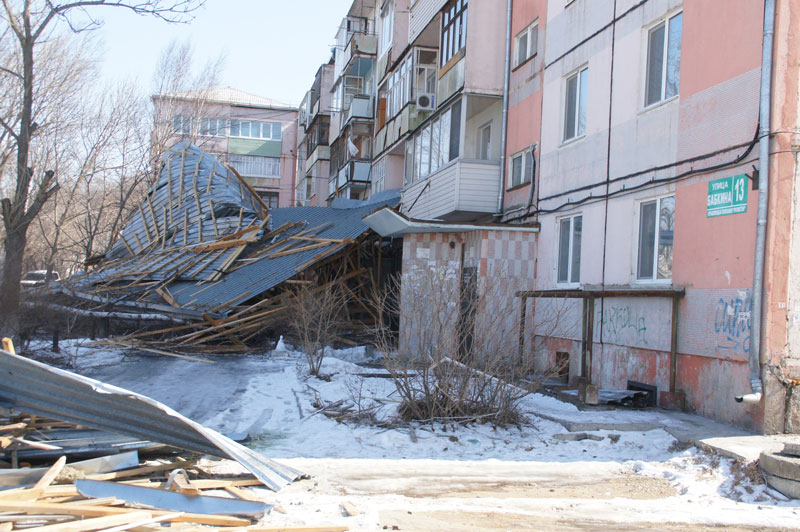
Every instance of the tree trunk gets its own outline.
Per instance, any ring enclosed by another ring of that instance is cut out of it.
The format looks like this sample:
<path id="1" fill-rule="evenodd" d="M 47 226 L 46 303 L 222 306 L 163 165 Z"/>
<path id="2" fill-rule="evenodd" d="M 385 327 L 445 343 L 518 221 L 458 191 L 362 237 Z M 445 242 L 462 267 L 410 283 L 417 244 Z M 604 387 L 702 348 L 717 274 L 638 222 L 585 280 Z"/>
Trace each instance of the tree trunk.
<path id="1" fill-rule="evenodd" d="M 19 341 L 19 326 L 20 282 L 22 274 L 22 263 L 26 240 L 26 230 L 11 231 L 7 230 L 4 249 L 4 262 L 2 272 L 2 281 L 0 285 L 0 336 L 11 337 L 17 344 Z"/>

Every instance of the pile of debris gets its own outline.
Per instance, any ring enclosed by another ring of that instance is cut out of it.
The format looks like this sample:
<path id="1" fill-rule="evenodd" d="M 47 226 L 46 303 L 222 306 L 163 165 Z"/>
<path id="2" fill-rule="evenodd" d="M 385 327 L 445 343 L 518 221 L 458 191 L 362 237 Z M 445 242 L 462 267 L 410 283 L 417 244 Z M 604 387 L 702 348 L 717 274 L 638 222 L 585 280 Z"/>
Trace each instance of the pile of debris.
<path id="1" fill-rule="evenodd" d="M 369 203 L 338 199 L 329 207 L 294 207 L 269 209 L 252 187 L 234 170 L 201 149 L 184 142 L 165 152 L 159 178 L 109 252 L 90 261 L 93 270 L 47 288 L 47 305 L 59 312 L 67 311 L 89 318 L 131 322 L 129 329 L 151 328 L 113 340 L 117 345 L 213 352 L 244 351 L 247 345 L 280 317 L 287 304 L 287 292 L 300 284 L 322 290 L 336 282 L 348 293 L 351 329 L 371 329 L 378 320 L 367 301 L 374 289 L 389 272 L 385 271 L 398 252 L 394 245 L 368 229 L 361 218 L 379 208 L 398 205 L 399 196 L 395 193 L 374 197 Z"/>
<path id="2" fill-rule="evenodd" d="M 10 351 L 0 350 L 0 371 L 4 376 L 0 386 L 0 528 L 3 532 L 35 526 L 50 530 L 78 532 L 84 530 L 158 530 L 155 524 L 181 522 L 218 526 L 247 527 L 270 511 L 272 507 L 240 489 L 244 486 L 262 486 L 275 491 L 301 477 L 301 473 L 271 460 L 145 396 L 18 356 Z M 176 455 L 180 450 L 233 459 L 248 471 L 249 475 L 237 478 L 217 478 L 194 458 Z M 139 461 L 139 451 L 173 456 L 170 460 L 144 464 Z M 225 490 L 230 497 L 214 497 L 203 494 L 203 490 Z M 49 461 L 54 461 L 49 467 L 19 467 Z M 5 338 L 4 346 L 13 348 Z"/>

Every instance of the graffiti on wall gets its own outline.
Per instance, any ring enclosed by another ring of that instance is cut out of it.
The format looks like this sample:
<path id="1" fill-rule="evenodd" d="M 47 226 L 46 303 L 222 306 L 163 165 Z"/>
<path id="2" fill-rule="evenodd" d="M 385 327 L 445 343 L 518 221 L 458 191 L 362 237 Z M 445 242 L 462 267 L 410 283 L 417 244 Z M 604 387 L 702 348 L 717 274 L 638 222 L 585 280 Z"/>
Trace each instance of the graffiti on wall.
<path id="1" fill-rule="evenodd" d="M 603 341 L 607 342 L 624 344 L 627 342 L 647 345 L 647 322 L 646 317 L 635 312 L 630 305 L 606 305 L 602 311 L 598 306 L 597 314 L 595 321 L 602 329 Z"/>
<path id="2" fill-rule="evenodd" d="M 748 353 L 750 339 L 752 307 L 752 295 L 750 290 L 740 291 L 737 297 L 720 298 L 716 306 L 714 320 L 714 328 L 717 336 L 716 347 L 717 351 L 732 351 Z"/>

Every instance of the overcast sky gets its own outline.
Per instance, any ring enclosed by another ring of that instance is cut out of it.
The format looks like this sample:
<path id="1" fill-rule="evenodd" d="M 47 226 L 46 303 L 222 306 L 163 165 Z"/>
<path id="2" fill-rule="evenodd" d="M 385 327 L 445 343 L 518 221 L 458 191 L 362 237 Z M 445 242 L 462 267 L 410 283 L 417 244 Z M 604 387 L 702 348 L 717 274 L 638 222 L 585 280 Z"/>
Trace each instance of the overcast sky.
<path id="1" fill-rule="evenodd" d="M 186 25 L 171 25 L 151 17 L 137 16 L 126 10 L 106 8 L 92 11 L 105 22 L 96 35 L 102 40 L 105 55 L 102 65 L 103 76 L 109 81 L 130 78 L 138 79 L 148 91 L 152 86 L 153 72 L 160 54 L 172 39 L 188 40 L 193 44 L 197 66 L 224 53 L 226 60 L 220 86 L 228 86 L 297 106 L 310 86 L 318 67 L 330 58 L 330 47 L 334 44 L 336 31 L 352 0 L 207 0 L 205 6 L 198 11 L 194 21 Z"/>

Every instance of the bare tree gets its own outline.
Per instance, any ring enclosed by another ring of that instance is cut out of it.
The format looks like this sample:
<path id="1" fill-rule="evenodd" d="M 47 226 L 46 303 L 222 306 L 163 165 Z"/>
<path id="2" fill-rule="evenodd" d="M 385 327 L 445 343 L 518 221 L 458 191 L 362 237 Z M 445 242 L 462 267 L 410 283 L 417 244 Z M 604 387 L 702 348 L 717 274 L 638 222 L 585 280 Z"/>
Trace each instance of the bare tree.
<path id="1" fill-rule="evenodd" d="M 345 291 L 339 284 L 334 282 L 320 287 L 301 285 L 289 298 L 289 314 L 288 319 L 290 328 L 293 334 L 297 339 L 306 357 L 311 375 L 319 376 L 327 347 L 332 345 L 344 327 L 344 316 L 349 299 Z"/>
<path id="2" fill-rule="evenodd" d="M 157 167 L 155 159 L 173 143 L 179 140 L 187 140 L 193 144 L 201 146 L 213 143 L 213 137 L 224 132 L 219 130 L 219 124 L 226 124 L 219 108 L 215 106 L 210 94 L 217 84 L 226 60 L 222 54 L 206 63 L 196 72 L 193 63 L 194 52 L 190 43 L 173 41 L 162 52 L 154 76 L 151 148 L 154 159 L 152 166 Z"/>
<path id="3" fill-rule="evenodd" d="M 115 224 L 127 209 L 130 197 L 139 185 L 145 181 L 141 176 L 146 170 L 147 137 L 144 131 L 146 124 L 141 115 L 141 98 L 133 84 L 129 83 L 116 88 L 83 93 L 79 99 L 83 111 L 69 131 L 58 131 L 58 135 L 48 134 L 46 144 L 54 153 L 61 177 L 61 187 L 51 200 L 50 208 L 43 210 L 37 219 L 36 230 L 29 237 L 29 248 L 41 239 L 48 252 L 43 265 L 50 271 L 59 262 L 61 274 L 77 272 L 98 246 L 101 253 L 112 239 Z M 117 191 L 122 184 L 123 196 L 118 200 Z"/>
<path id="4" fill-rule="evenodd" d="M 0 68 L 4 88 L 14 95 L 6 99 L 14 106 L 0 110 L 0 127 L 11 140 L 13 153 L 16 157 L 16 169 L 12 196 L 0 199 L 5 236 L 3 272 L 0 287 L 0 332 L 16 337 L 19 327 L 18 319 L 21 269 L 30 225 L 59 187 L 54 168 L 33 168 L 30 149 L 39 129 L 49 120 L 49 103 L 53 101 L 54 94 L 38 83 L 37 73 L 47 66 L 44 53 L 50 40 L 57 37 L 59 23 L 67 25 L 71 31 L 80 32 L 96 28 L 100 22 L 92 16 L 93 8 L 104 6 L 125 8 L 137 14 L 149 14 L 170 22 L 184 22 L 189 20 L 193 11 L 203 4 L 204 0 L 2 0 L 1 16 L 5 24 L 0 30 L 14 46 L 4 51 L 4 59 L 9 59 Z"/>
<path id="5" fill-rule="evenodd" d="M 456 271 L 432 267 L 407 272 L 376 299 L 380 315 L 401 315 L 399 334 L 387 326 L 377 330 L 377 347 L 384 355 L 384 364 L 394 381 L 401 402 L 400 413 L 402 419 L 429 422 L 488 422 L 502 426 L 520 422 L 518 405 L 523 398 L 537 389 L 541 382 L 563 370 L 545 362 L 547 355 L 540 344 L 521 349 L 519 341 L 519 301 L 514 295 L 521 282 L 495 271 L 467 282 Z M 546 322 L 537 324 L 537 330 L 544 332 L 569 326 L 564 309 L 554 305 Z"/>

